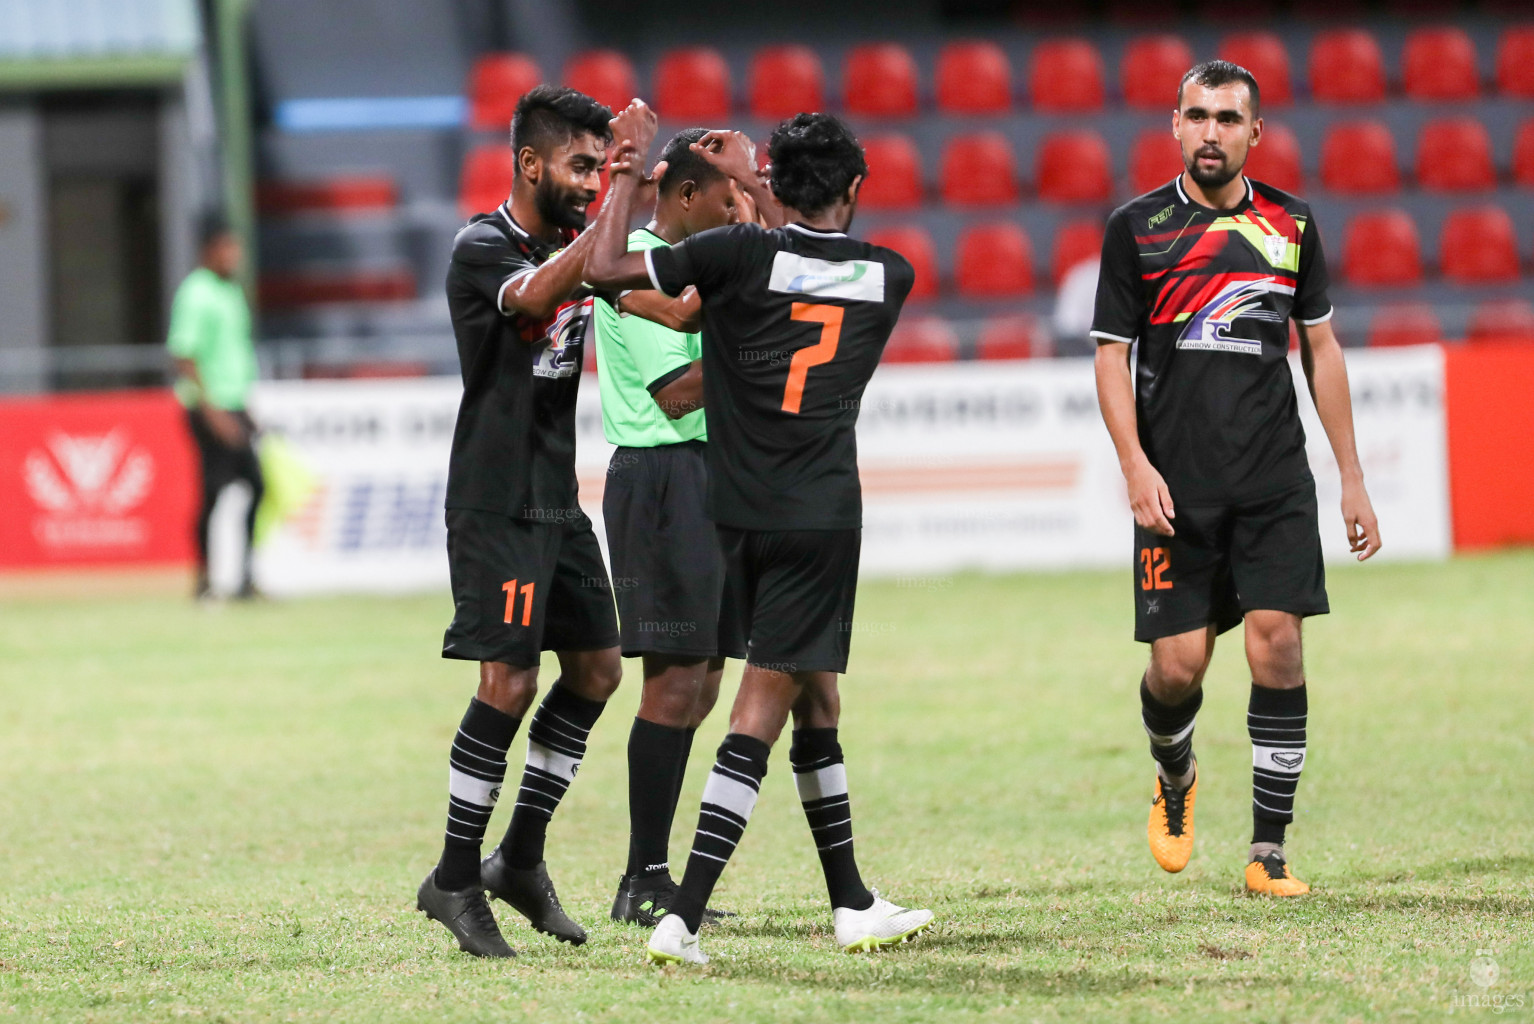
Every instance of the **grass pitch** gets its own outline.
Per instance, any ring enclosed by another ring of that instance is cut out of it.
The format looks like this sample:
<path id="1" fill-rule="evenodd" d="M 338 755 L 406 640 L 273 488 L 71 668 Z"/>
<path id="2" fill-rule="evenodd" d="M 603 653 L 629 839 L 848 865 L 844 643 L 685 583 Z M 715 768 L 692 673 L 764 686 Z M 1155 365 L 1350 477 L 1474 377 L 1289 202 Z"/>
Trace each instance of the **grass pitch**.
<path id="1" fill-rule="evenodd" d="M 1333 614 L 1307 626 L 1312 750 L 1289 843 L 1296 871 L 1316 888 L 1309 900 L 1280 902 L 1244 897 L 1239 886 L 1250 826 L 1245 674 L 1238 631 L 1221 640 L 1196 741 L 1202 770 L 1195 859 L 1181 876 L 1162 875 L 1145 849 L 1144 826 L 1152 778 L 1135 695 L 1145 650 L 1133 642 L 1126 574 L 933 577 L 863 586 L 842 730 L 864 877 L 894 898 L 936 910 L 938 930 L 890 953 L 853 957 L 836 951 L 816 860 L 780 743 L 756 815 L 715 899 L 741 916 L 704 936 L 713 963 L 703 970 L 654 969 L 640 962 L 645 932 L 605 921 L 626 844 L 624 743 L 637 698 L 636 665 L 594 734 L 589 758 L 551 830 L 549 862 L 567 907 L 592 930 L 589 945 L 576 951 L 532 933 L 496 904 L 519 960 L 488 963 L 457 953 L 444 930 L 413 911 L 414 889 L 433 861 L 443 823 L 447 746 L 474 682 L 472 667 L 436 658 L 449 600 L 340 599 L 206 609 L 173 598 L 34 599 L 0 602 L 0 1017 L 29 1021 L 547 1021 L 1290 1020 L 1434 1020 L 1451 1013 L 1534 1014 L 1534 909 L 1530 814 L 1534 811 L 1534 553 L 1426 565 L 1377 565 L 1332 574 Z M 726 724 L 720 713 L 701 732 L 672 843 L 674 864 L 684 862 L 703 777 Z"/>

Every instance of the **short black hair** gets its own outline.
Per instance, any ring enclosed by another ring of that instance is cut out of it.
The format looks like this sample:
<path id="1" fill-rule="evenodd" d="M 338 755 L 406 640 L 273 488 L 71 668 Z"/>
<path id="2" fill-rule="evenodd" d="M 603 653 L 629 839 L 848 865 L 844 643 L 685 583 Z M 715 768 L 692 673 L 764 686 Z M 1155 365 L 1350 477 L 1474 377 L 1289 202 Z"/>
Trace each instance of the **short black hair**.
<path id="1" fill-rule="evenodd" d="M 801 113 L 779 124 L 769 140 L 772 191 L 782 203 L 807 215 L 818 214 L 844 196 L 854 179 L 868 176 L 864 150 L 849 127 L 834 115 L 818 113 Z"/>
<path id="2" fill-rule="evenodd" d="M 722 172 L 690 148 L 692 144 L 701 140 L 707 133 L 708 129 L 697 127 L 682 130 L 670 139 L 664 148 L 660 158 L 668 166 L 659 183 L 660 195 L 671 195 L 686 181 L 691 180 L 702 188 L 725 176 Z"/>
<path id="3" fill-rule="evenodd" d="M 204 249 L 213 242 L 224 236 L 229 235 L 232 231 L 230 220 L 222 210 L 211 209 L 203 212 L 198 216 L 196 227 L 199 248 Z"/>
<path id="4" fill-rule="evenodd" d="M 511 146 L 514 154 L 529 146 L 544 155 L 553 147 L 564 144 L 579 134 L 591 133 L 608 146 L 612 142 L 609 122 L 613 117 L 611 109 L 587 95 L 571 88 L 542 84 L 528 91 L 518 102 L 510 126 Z"/>
<path id="5" fill-rule="evenodd" d="M 1260 103 L 1260 90 L 1254 75 L 1247 69 L 1230 61 L 1220 60 L 1211 60 L 1196 65 L 1187 71 L 1179 82 L 1177 94 L 1177 106 L 1180 110 L 1184 85 L 1191 80 L 1207 88 L 1216 88 L 1238 82 L 1246 84 L 1249 90 L 1251 110 L 1254 118 L 1258 115 Z"/>

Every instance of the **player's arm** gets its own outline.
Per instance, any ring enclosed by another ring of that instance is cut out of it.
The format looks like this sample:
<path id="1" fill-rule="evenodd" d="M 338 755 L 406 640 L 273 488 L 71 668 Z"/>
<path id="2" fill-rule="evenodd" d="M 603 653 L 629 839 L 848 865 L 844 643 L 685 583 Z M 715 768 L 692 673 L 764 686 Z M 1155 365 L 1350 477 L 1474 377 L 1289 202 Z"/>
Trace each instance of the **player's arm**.
<path id="1" fill-rule="evenodd" d="M 769 229 L 782 226 L 785 220 L 782 206 L 771 191 L 767 178 L 756 166 L 755 146 L 744 133 L 737 131 L 715 130 L 706 134 L 690 148 L 731 179 L 750 201 L 752 206 L 750 219 Z"/>
<path id="2" fill-rule="evenodd" d="M 703 407 L 703 377 L 701 360 L 695 360 L 650 383 L 649 389 L 653 399 L 662 411 L 671 419 L 677 419 Z"/>
<path id="3" fill-rule="evenodd" d="M 635 315 L 678 332 L 693 333 L 700 329 L 702 304 L 695 287 L 689 286 L 676 298 L 670 298 L 650 288 L 628 291 L 619 296 L 616 307 L 620 314 Z"/>
<path id="4" fill-rule="evenodd" d="M 616 149 L 609 163 L 610 188 L 607 198 L 594 225 L 586 231 L 593 245 L 584 267 L 586 280 L 595 287 L 613 290 L 653 288 L 645 251 L 629 251 L 627 243 L 628 228 L 641 187 L 648 180 L 658 179 L 664 171 L 664 162 L 657 165 L 649 176 L 644 175 L 643 168 L 658 125 L 658 118 L 642 101 L 636 100 L 611 122 Z"/>
<path id="5" fill-rule="evenodd" d="M 1176 534 L 1170 521 L 1176 517 L 1171 497 L 1163 477 L 1150 462 L 1139 441 L 1135 400 L 1130 363 L 1130 342 L 1099 340 L 1095 361 L 1096 387 L 1102 416 L 1116 450 L 1127 486 L 1130 503 L 1136 522 L 1143 527 L 1168 537 Z"/>
<path id="6" fill-rule="evenodd" d="M 1297 324 L 1301 345 L 1301 360 L 1311 395 L 1339 467 L 1342 490 L 1342 510 L 1351 551 L 1362 561 L 1372 556 L 1381 546 L 1377 519 L 1367 492 L 1356 448 L 1349 384 L 1342 349 L 1329 320 L 1309 325 Z"/>
<path id="7" fill-rule="evenodd" d="M 537 319 L 549 317 L 582 286 L 586 260 L 594 242 L 588 230 L 551 259 L 534 269 L 523 271 L 513 276 L 500 291 L 500 304 L 502 312 L 508 315 L 521 314 Z"/>

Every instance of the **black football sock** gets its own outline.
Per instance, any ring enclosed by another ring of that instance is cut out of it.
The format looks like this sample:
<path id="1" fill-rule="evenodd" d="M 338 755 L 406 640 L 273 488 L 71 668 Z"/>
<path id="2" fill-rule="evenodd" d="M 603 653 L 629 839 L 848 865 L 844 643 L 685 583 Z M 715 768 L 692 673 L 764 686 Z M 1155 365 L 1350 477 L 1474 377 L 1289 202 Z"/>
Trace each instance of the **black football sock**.
<path id="1" fill-rule="evenodd" d="M 547 826 L 570 784 L 574 779 L 585 753 L 589 733 L 606 704 L 583 698 L 556 681 L 534 714 L 529 725 L 527 761 L 512 818 L 501 844 L 506 861 L 512 868 L 531 869 L 543 860 Z"/>
<path id="2" fill-rule="evenodd" d="M 450 795 L 444 847 L 436 873 L 436 886 L 447 891 L 455 891 L 479 884 L 481 843 L 500 793 L 507 767 L 506 756 L 520 721 L 476 699 L 471 700 L 453 742 L 450 755 Z"/>
<path id="3" fill-rule="evenodd" d="M 1196 716 L 1204 698 L 1201 687 L 1179 705 L 1166 705 L 1153 696 L 1143 677 L 1140 688 L 1143 724 L 1150 741 L 1150 751 L 1167 778 L 1176 779 L 1186 776 L 1191 769 L 1192 755 L 1192 740 Z"/>
<path id="4" fill-rule="evenodd" d="M 718 749 L 717 759 L 705 785 L 695 839 L 679 891 L 670 909 L 681 918 L 691 933 L 696 933 L 701 925 L 703 911 L 724 868 L 739 842 L 754 807 L 762 780 L 767 772 L 770 748 L 760 740 L 743 734 L 728 734 Z"/>
<path id="5" fill-rule="evenodd" d="M 835 728 L 797 730 L 793 732 L 790 756 L 796 786 L 818 850 L 832 907 L 865 910 L 873 904 L 873 897 L 863 883 L 855 860 L 851 814 L 844 760 Z"/>
<path id="6" fill-rule="evenodd" d="M 635 717 L 627 748 L 629 777 L 628 786 L 630 837 L 626 877 L 658 874 L 669 870 L 668 857 L 669 833 L 675 809 L 679 778 L 684 768 L 688 730 L 657 724 Z"/>
<path id="7" fill-rule="evenodd" d="M 696 727 L 685 728 L 679 769 L 676 777 L 673 797 L 671 818 L 673 819 L 685 780 L 685 773 L 686 767 L 690 760 L 690 755 L 696 732 Z M 669 832 L 671 823 L 669 820 L 667 827 Z"/>
<path id="8" fill-rule="evenodd" d="M 1253 843 L 1284 843 L 1286 826 L 1292 822 L 1295 794 L 1306 757 L 1307 695 L 1305 685 L 1292 689 L 1269 689 L 1253 683 L 1249 702 L 1248 727 L 1253 749 Z"/>

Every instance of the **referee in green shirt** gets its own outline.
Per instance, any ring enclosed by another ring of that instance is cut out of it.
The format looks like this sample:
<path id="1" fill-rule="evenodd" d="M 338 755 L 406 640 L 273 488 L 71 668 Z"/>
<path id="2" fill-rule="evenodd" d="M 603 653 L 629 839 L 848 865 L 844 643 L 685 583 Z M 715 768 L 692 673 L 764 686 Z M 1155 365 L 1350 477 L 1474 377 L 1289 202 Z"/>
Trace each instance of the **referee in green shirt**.
<path id="1" fill-rule="evenodd" d="M 628 745 L 631 836 L 627 865 L 611 914 L 613 920 L 655 926 L 676 891 L 668 866 L 668 837 L 694 732 L 716 701 L 725 657 L 746 657 L 741 626 L 723 606 L 725 569 L 714 526 L 705 513 L 706 469 L 700 334 L 695 330 L 701 302 L 692 288 L 676 301 L 652 291 L 625 292 L 614 306 L 598 297 L 593 318 L 605 436 L 617 447 L 609 466 L 603 508 L 624 656 L 643 658 L 643 693 Z M 706 131 L 697 127 L 681 132 L 666 145 L 653 222 L 628 236 L 630 251 L 671 245 L 699 231 L 736 222 L 742 200 L 733 182 L 690 148 Z"/>
<path id="2" fill-rule="evenodd" d="M 199 455 L 202 483 L 200 508 L 196 523 L 197 562 L 196 597 L 210 596 L 208 573 L 208 520 L 218 495 L 227 485 L 243 479 L 254 491 L 247 516 L 240 599 L 256 596 L 251 569 L 251 550 L 256 511 L 265 489 L 254 443 L 256 427 L 246 409 L 246 399 L 258 371 L 251 335 L 251 315 L 243 289 L 235 278 L 242 260 L 242 246 L 222 215 L 205 216 L 199 230 L 200 264 L 178 287 L 172 306 L 167 346 L 176 366 L 175 392 L 187 411 L 190 428 Z"/>

